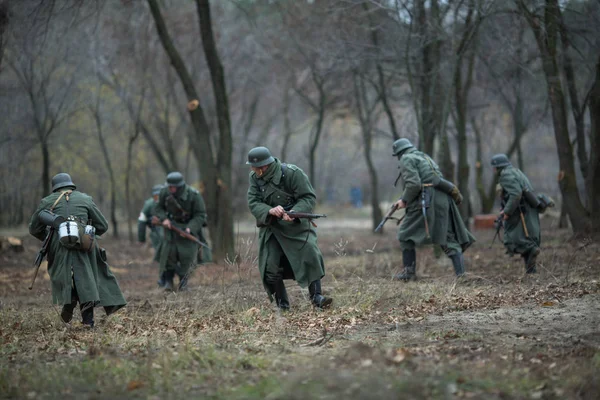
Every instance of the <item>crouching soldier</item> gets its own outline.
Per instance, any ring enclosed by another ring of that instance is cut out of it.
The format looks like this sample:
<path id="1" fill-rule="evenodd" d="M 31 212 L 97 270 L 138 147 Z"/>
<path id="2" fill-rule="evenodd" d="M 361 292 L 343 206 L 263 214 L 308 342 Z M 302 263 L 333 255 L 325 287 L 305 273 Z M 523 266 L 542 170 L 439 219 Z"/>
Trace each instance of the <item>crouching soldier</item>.
<path id="1" fill-rule="evenodd" d="M 150 229 L 150 240 L 155 252 L 154 257 L 154 261 L 159 262 L 160 257 L 159 253 L 163 238 L 163 229 L 160 222 L 156 216 L 155 207 L 158 202 L 160 192 L 164 186 L 159 184 L 152 187 L 152 196 L 145 201 L 142 209 L 138 218 L 138 243 L 146 243 L 146 235 L 147 229 Z M 164 274 L 159 271 L 158 287 L 164 287 L 165 285 Z"/>
<path id="2" fill-rule="evenodd" d="M 179 278 L 178 290 L 187 290 L 187 282 L 192 271 L 197 262 L 199 247 L 197 243 L 173 231 L 172 226 L 188 233 L 194 236 L 206 244 L 202 232 L 202 227 L 206 224 L 207 216 L 204 200 L 199 192 L 185 183 L 183 175 L 179 172 L 172 172 L 167 175 L 166 187 L 161 190 L 156 208 L 156 215 L 165 229 L 165 239 L 162 244 L 160 255 L 160 270 L 165 278 L 165 290 L 173 290 L 175 273 Z"/>
<path id="3" fill-rule="evenodd" d="M 52 178 L 52 194 L 42 199 L 40 205 L 32 216 L 29 226 L 30 234 L 43 241 L 48 234 L 48 271 L 52 285 L 53 303 L 63 305 L 61 317 L 66 324 L 72 320 L 74 309 L 79 302 L 83 325 L 94 328 L 94 306 L 104 306 L 107 316 L 125 306 L 126 302 L 115 278 L 108 266 L 104 249 L 99 249 L 94 236 L 104 234 L 108 228 L 108 223 L 90 196 L 78 191 L 67 173 L 59 173 Z"/>
<path id="4" fill-rule="evenodd" d="M 539 210 L 551 205 L 547 204 L 541 205 L 538 196 L 534 193 L 532 185 L 524 173 L 517 168 L 513 167 L 508 158 L 505 154 L 495 154 L 491 160 L 491 164 L 498 175 L 501 192 L 501 215 L 503 220 L 504 234 L 504 245 L 509 255 L 520 254 L 524 261 L 526 273 L 536 273 L 536 258 L 540 253 L 540 233 Z"/>
<path id="5" fill-rule="evenodd" d="M 325 308 L 331 305 L 332 299 L 322 295 L 321 280 L 325 273 L 322 254 L 317 245 L 317 235 L 308 219 L 293 219 L 285 212 L 290 211 L 312 213 L 316 200 L 315 192 L 305 173 L 298 166 L 283 163 L 272 155 L 266 147 L 256 147 L 249 151 L 247 164 L 251 167 L 247 197 L 250 211 L 256 219 L 259 229 L 259 268 L 264 287 L 271 300 L 275 297 L 277 307 L 283 310 L 289 310 L 289 301 L 283 279 L 295 279 L 301 287 L 308 287 L 311 301 L 315 307 Z"/>
<path id="6" fill-rule="evenodd" d="M 444 180 L 438 166 L 428 155 L 417 150 L 408 139 L 397 139 L 393 144 L 393 156 L 398 157 L 400 174 L 404 183 L 404 190 L 400 199 L 395 203 L 394 207 L 406 209 L 406 214 L 400 225 L 397 236 L 403 252 L 403 273 L 396 275 L 395 279 L 406 281 L 416 279 L 416 246 L 433 243 L 440 245 L 442 249 L 452 261 L 456 276 L 462 276 L 465 272 L 463 253 L 475 240 L 473 236 L 467 229 L 461 217 L 457 206 L 462 200 L 462 196 L 458 190 L 451 182 Z"/>

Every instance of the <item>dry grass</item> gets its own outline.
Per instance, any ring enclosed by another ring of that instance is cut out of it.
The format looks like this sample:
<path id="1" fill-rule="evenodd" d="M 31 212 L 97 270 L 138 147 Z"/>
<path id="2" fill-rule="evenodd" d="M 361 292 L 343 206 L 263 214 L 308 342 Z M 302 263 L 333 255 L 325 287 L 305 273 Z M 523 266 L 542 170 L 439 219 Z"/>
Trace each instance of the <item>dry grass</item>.
<path id="1" fill-rule="evenodd" d="M 59 321 L 57 306 L 50 306 L 49 283 L 41 278 L 31 294 L 25 290 L 32 271 L 20 257 L 10 266 L 0 268 L 0 398 L 266 398 L 270 399 L 411 398 L 597 398 L 600 390 L 597 380 L 600 364 L 598 244 L 585 242 L 565 243 L 566 233 L 553 231 L 545 242 L 539 275 L 524 277 L 522 263 L 504 257 L 500 246 L 488 250 L 490 232 L 478 233 L 480 241 L 467 255 L 469 278 L 457 282 L 452 275 L 452 267 L 428 248 L 418 252 L 419 281 L 404 284 L 390 280 L 401 258 L 391 231 L 380 237 L 355 231 L 322 231 L 320 242 L 328 264 L 324 290 L 335 298 L 334 308 L 324 313 L 310 308 L 305 291 L 288 282 L 293 311 L 282 315 L 268 303 L 256 271 L 255 235 L 242 236 L 235 256 L 222 265 L 201 266 L 194 272 L 191 292 L 166 294 L 154 287 L 158 268 L 151 263 L 151 256 L 144 248 L 128 248 L 106 239 L 105 244 L 129 303 L 119 314 L 104 319 L 97 310 L 97 328 L 91 331 Z M 28 258 L 36 243 L 26 242 Z"/>

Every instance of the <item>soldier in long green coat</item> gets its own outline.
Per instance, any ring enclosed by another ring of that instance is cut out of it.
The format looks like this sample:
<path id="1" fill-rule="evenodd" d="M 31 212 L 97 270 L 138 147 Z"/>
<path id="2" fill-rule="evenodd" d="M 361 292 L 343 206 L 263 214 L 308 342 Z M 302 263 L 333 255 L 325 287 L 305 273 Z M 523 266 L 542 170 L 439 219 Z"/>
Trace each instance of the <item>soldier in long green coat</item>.
<path id="1" fill-rule="evenodd" d="M 395 141 L 393 145 L 393 156 L 398 157 L 400 174 L 404 183 L 404 190 L 400 199 L 394 205 L 399 208 L 406 208 L 406 214 L 399 227 L 397 236 L 403 252 L 403 273 L 396 275 L 396 279 L 406 281 L 416 278 L 416 246 L 428 244 L 438 244 L 452 261 L 456 276 L 463 276 L 465 272 L 463 253 L 475 240 L 474 236 L 469 232 L 462 219 L 457 206 L 463 200 L 457 188 L 451 182 L 444 180 L 437 164 L 426 154 L 417 150 L 408 139 L 403 138 Z"/>
<path id="2" fill-rule="evenodd" d="M 153 218 L 157 221 L 159 220 L 155 215 L 155 207 L 158 201 L 160 192 L 163 189 L 164 185 L 159 184 L 152 187 L 152 197 L 147 199 L 144 203 L 143 207 L 138 218 L 138 243 L 146 243 L 146 233 L 147 229 L 150 229 L 150 240 L 155 252 L 154 261 L 159 262 L 160 258 L 160 250 L 163 238 L 163 226 L 153 223 Z M 165 287 L 165 281 L 164 274 L 159 272 L 159 278 L 158 283 L 159 287 Z"/>
<path id="3" fill-rule="evenodd" d="M 53 303 L 63 305 L 61 319 L 66 323 L 71 321 L 74 309 L 79 301 L 83 325 L 94 327 L 94 307 L 102 305 L 108 315 L 123 307 L 126 303 L 115 277 L 111 272 L 106 261 L 106 253 L 95 242 L 90 252 L 74 248 L 65 247 L 59 240 L 59 232 L 53 228 L 48 253 L 48 272 L 51 279 Z M 29 226 L 30 234 L 43 241 L 48 231 L 48 227 L 40 218 L 40 211 L 49 209 L 58 216 L 78 221 L 84 226 L 89 222 L 95 229 L 95 235 L 103 235 L 108 230 L 108 223 L 90 196 L 78 191 L 69 174 L 61 173 L 54 176 L 52 180 L 53 193 L 42 199 L 40 205 L 32 216 Z"/>
<path id="4" fill-rule="evenodd" d="M 288 310 L 290 305 L 283 279 L 295 279 L 302 288 L 308 287 L 312 304 L 319 308 L 325 308 L 331 305 L 332 299 L 322 295 L 321 280 L 325 273 L 323 257 L 317 243 L 317 235 L 308 219 L 291 219 L 285 211 L 312 213 L 316 203 L 316 195 L 307 175 L 297 166 L 283 163 L 272 155 L 266 147 L 256 147 L 249 151 L 247 162 L 251 167 L 247 197 L 249 208 L 254 217 L 259 228 L 259 268 L 264 287 L 271 301 L 275 298 L 276 304 L 281 310 Z"/>
<path id="5" fill-rule="evenodd" d="M 161 190 L 156 208 L 156 214 L 165 229 L 163 242 L 160 253 L 160 271 L 165 275 L 165 290 L 173 290 L 174 285 L 173 281 L 176 273 L 179 278 L 178 290 L 186 290 L 189 277 L 198 259 L 199 245 L 170 230 L 172 225 L 195 236 L 205 243 L 202 230 L 206 223 L 207 217 L 204 200 L 199 192 L 185 183 L 183 176 L 180 172 L 172 172 L 167 175 L 167 186 Z"/>
<path id="6" fill-rule="evenodd" d="M 525 196 L 526 192 L 534 193 L 533 188 L 529 180 L 523 172 L 517 168 L 513 167 L 508 158 L 505 154 L 497 154 L 492 157 L 491 163 L 499 177 L 499 184 L 502 189 L 501 197 L 504 233 L 504 244 L 509 255 L 520 254 L 524 260 L 526 273 L 536 273 L 536 258 L 540 253 L 540 245 L 541 239 L 538 209 L 530 205 Z"/>

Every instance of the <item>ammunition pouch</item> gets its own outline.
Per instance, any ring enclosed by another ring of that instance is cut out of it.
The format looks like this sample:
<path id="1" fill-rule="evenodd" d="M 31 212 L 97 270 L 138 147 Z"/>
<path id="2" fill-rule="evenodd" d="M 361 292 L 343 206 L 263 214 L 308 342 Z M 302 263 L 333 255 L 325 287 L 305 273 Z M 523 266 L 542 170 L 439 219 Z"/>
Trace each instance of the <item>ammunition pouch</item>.
<path id="1" fill-rule="evenodd" d="M 440 177 L 436 175 L 434 178 L 432 183 L 434 188 L 443 192 L 451 196 L 456 204 L 459 205 L 462 203 L 463 197 L 457 187 L 451 182 Z"/>
<path id="2" fill-rule="evenodd" d="M 58 229 L 60 225 L 64 222 L 65 222 L 65 218 L 61 216 L 56 214 L 49 210 L 42 210 L 39 214 L 39 218 L 42 223 L 47 226 L 51 227 L 55 229 Z"/>

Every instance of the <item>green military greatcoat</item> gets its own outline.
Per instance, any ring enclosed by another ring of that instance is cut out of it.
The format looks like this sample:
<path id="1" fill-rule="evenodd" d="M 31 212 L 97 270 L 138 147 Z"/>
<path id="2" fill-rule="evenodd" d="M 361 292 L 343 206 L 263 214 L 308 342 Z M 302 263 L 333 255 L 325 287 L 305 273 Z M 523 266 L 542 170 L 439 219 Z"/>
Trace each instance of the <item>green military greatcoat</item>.
<path id="1" fill-rule="evenodd" d="M 111 272 L 106 261 L 106 253 L 95 244 L 91 252 L 86 252 L 76 249 L 70 249 L 63 246 L 59 241 L 58 232 L 54 231 L 49 248 L 48 257 L 48 267 L 52 288 L 53 303 L 63 305 L 71 303 L 72 285 L 74 281 L 80 303 L 92 302 L 96 306 L 103 306 L 113 312 L 127 304 L 114 275 Z M 71 215 L 84 222 L 90 221 L 96 229 L 96 235 L 103 235 L 108 230 L 108 223 L 89 195 L 74 190 L 69 196 L 69 202 L 64 195 L 55 206 L 53 212 L 65 218 Z M 58 191 L 42 199 L 36 211 L 32 216 L 29 226 L 29 232 L 38 239 L 43 240 L 46 235 L 46 226 L 39 220 L 39 213 L 43 210 L 49 210 L 62 193 Z"/>
<path id="2" fill-rule="evenodd" d="M 156 215 L 161 221 L 169 219 L 173 225 L 183 230 L 190 228 L 191 233 L 205 243 L 202 229 L 206 222 L 207 218 L 205 203 L 200 193 L 195 189 L 187 185 L 183 185 L 174 196 L 169 191 L 168 186 L 162 189 L 159 195 L 159 200 L 155 207 Z M 174 270 L 180 276 L 185 276 L 190 272 L 190 268 L 197 264 L 199 245 L 169 230 L 165 229 L 163 242 L 160 253 L 160 271 Z M 176 265 L 175 260 L 179 260 L 179 266 Z"/>
<path id="3" fill-rule="evenodd" d="M 420 245 L 433 243 L 441 246 L 448 256 L 461 253 L 475 241 L 474 237 L 467 229 L 460 215 L 458 208 L 451 197 L 447 194 L 430 186 L 423 188 L 423 184 L 431 184 L 435 177 L 442 177 L 439 167 L 429 156 L 413 148 L 410 148 L 404 152 L 399 161 L 399 168 L 404 184 L 404 190 L 401 197 L 407 205 L 406 214 L 398 230 L 397 237 L 403 250 L 410 250 Z M 427 191 L 430 197 L 429 206 L 426 211 L 430 237 L 427 236 L 421 201 L 422 190 Z"/>
<path id="4" fill-rule="evenodd" d="M 504 213 L 509 216 L 508 220 L 504 221 L 504 245 L 510 254 L 524 254 L 537 247 L 539 247 L 541 239 L 539 217 L 538 211 L 530 206 L 525 200 L 523 196 L 524 190 L 534 191 L 529 180 L 522 171 L 509 165 L 501 169 L 499 175 L 499 183 L 502 188 L 502 200 Z M 529 236 L 527 238 L 520 216 L 522 211 Z"/>
<path id="5" fill-rule="evenodd" d="M 316 202 L 316 196 L 314 190 L 305 173 L 297 166 L 290 164 L 283 164 L 276 158 L 260 179 L 253 171 L 249 176 L 249 187 L 247 195 L 249 208 L 256 220 L 259 228 L 259 270 L 267 293 L 272 294 L 265 280 L 269 248 L 268 243 L 273 237 L 281 247 L 287 261 L 284 266 L 284 279 L 295 279 L 301 287 L 307 287 L 311 282 L 321 279 L 325 273 L 323 257 L 317 245 L 317 234 L 307 219 L 297 219 L 292 222 L 286 222 L 269 214 L 270 209 L 277 206 L 281 206 L 288 210 L 293 210 L 299 212 L 312 213 Z"/>
<path id="6" fill-rule="evenodd" d="M 159 253 L 163 237 L 163 228 L 159 225 L 152 225 L 152 217 L 155 216 L 155 207 L 156 203 L 152 197 L 145 201 L 141 212 L 138 218 L 138 242 L 146 242 L 146 229 L 150 228 L 150 238 L 152 245 L 155 250 L 155 254 L 154 261 L 159 261 L 160 257 Z"/>

